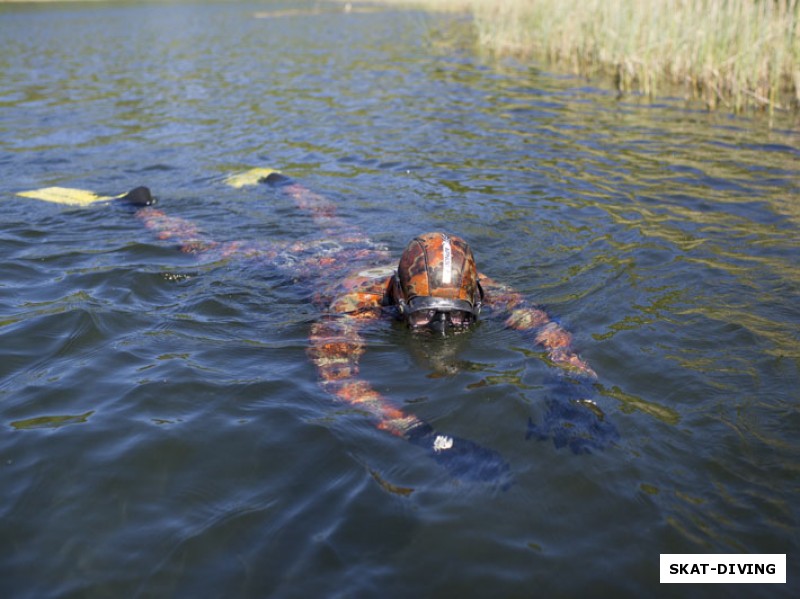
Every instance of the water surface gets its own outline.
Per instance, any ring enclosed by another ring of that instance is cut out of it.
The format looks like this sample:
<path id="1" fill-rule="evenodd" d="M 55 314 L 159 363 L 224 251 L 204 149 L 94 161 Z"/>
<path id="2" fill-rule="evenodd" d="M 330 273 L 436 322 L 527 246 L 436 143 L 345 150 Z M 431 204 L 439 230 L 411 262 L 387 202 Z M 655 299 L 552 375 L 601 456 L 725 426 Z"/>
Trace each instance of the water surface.
<path id="1" fill-rule="evenodd" d="M 590 83 L 440 44 L 458 22 L 415 12 L 383 11 L 346 14 L 320 11 L 315 3 L 172 3 L 0 6 L 0 265 L 0 540 L 0 595 L 11 597 L 573 596 L 591 589 L 592 595 L 787 596 L 784 587 L 659 588 L 659 553 L 787 553 L 791 580 L 800 546 L 799 337 L 800 136 L 790 123 L 698 111 L 671 97 L 654 103 L 615 95 Z M 321 314 L 310 300 L 314 290 L 285 271 L 254 260 L 201 260 L 151 236 L 128 210 L 113 206 L 70 208 L 16 197 L 18 191 L 56 185 L 113 194 L 148 184 L 170 214 L 192 220 L 215 240 L 287 241 L 318 236 L 314 222 L 279 191 L 263 186 L 235 190 L 222 183 L 227 174 L 255 166 L 276 167 L 337 203 L 341 215 L 397 254 L 420 231 L 444 229 L 469 239 L 482 270 L 518 289 L 559 318 L 599 376 L 594 399 L 620 434 L 611 447 L 585 456 L 525 437 L 528 419 L 542 419 L 556 373 L 530 338 L 488 318 L 471 334 L 439 343 L 419 340 L 389 323 L 369 328 L 361 374 L 383 393 L 438 428 L 498 451 L 510 464 L 515 483 L 507 490 L 454 480 L 417 448 L 374 429 L 364 415 L 330 401 L 306 355 L 310 326 Z M 259 12 L 312 9 L 268 18 Z"/>

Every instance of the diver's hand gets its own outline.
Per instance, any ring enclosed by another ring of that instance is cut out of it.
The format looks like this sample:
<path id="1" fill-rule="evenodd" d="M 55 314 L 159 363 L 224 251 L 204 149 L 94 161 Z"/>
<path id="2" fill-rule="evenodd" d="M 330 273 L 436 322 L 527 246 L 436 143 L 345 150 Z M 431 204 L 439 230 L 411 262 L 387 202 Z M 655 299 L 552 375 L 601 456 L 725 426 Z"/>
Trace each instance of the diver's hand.
<path id="1" fill-rule="evenodd" d="M 597 395 L 597 389 L 596 385 L 597 381 L 596 375 L 583 375 L 574 373 L 560 372 L 549 378 L 545 381 L 548 396 L 561 399 L 580 400 L 590 400 Z"/>
<path id="2" fill-rule="evenodd" d="M 508 487 L 511 481 L 508 463 L 497 453 L 468 440 L 437 433 L 429 425 L 422 423 L 413 428 L 406 434 L 406 438 L 412 443 L 425 449 L 430 457 L 444 468 L 454 477 L 463 480 L 496 483 L 501 485 L 504 489 Z"/>
<path id="3" fill-rule="evenodd" d="M 592 398 L 597 395 L 596 380 L 593 376 L 576 376 L 563 373 L 549 381 L 547 396 L 544 402 L 545 410 L 539 422 L 529 419 L 525 440 L 535 439 L 540 441 L 551 439 L 557 449 L 567 447 L 575 454 L 591 453 L 603 450 L 615 444 L 619 437 L 619 432 L 600 407 Z"/>

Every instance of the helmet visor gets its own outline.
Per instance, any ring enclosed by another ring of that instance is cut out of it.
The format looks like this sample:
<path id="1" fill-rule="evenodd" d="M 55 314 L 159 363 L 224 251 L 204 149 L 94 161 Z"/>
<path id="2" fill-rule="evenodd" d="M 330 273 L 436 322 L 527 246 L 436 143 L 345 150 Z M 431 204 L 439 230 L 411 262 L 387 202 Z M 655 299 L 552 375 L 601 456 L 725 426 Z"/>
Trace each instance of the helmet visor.
<path id="1" fill-rule="evenodd" d="M 478 311 L 471 302 L 465 300 L 444 298 L 429 296 L 418 296 L 411 299 L 408 303 L 408 310 L 410 314 L 422 310 L 433 310 L 441 312 L 463 311 L 477 316 Z"/>
<path id="2" fill-rule="evenodd" d="M 419 328 L 435 326 L 442 327 L 448 326 L 458 328 L 470 326 L 475 320 L 475 316 L 470 312 L 455 310 L 444 312 L 432 309 L 424 309 L 408 314 L 408 323 L 411 328 Z"/>
<path id="3" fill-rule="evenodd" d="M 463 300 L 442 298 L 427 296 L 417 296 L 410 301 L 408 307 L 408 323 L 413 328 L 429 326 L 435 323 L 447 323 L 451 326 L 458 327 L 464 327 L 473 323 L 477 318 L 477 311 L 470 302 Z"/>

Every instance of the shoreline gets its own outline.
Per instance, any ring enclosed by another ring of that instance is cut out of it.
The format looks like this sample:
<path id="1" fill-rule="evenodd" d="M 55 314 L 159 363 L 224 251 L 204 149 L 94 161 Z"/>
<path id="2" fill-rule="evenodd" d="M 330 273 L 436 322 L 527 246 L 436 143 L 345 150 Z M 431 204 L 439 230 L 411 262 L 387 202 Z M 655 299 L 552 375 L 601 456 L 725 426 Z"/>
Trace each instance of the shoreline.
<path id="1" fill-rule="evenodd" d="M 620 95 L 639 93 L 654 99 L 680 89 L 687 101 L 701 102 L 709 109 L 721 109 L 737 113 L 752 111 L 800 114 L 800 0 L 679 0 L 514 0 L 376 0 L 321 0 L 317 5 L 345 6 L 356 13 L 382 6 L 469 15 L 477 49 L 497 57 L 512 56 L 524 61 L 538 60 L 583 77 L 607 79 Z M 0 0 L 0 5 L 13 6 L 57 4 L 119 4 L 135 2 L 159 4 L 162 0 Z M 164 4 L 188 0 L 164 0 Z"/>
<path id="2" fill-rule="evenodd" d="M 656 99 L 663 90 L 681 88 L 688 99 L 701 101 L 710 109 L 725 109 L 736 113 L 752 110 L 800 113 L 800 0 L 775 0 L 767 3 L 750 0 L 632 0 L 506 0 L 501 4 L 493 0 L 365 0 L 363 4 L 404 6 L 437 12 L 459 12 L 471 15 L 478 48 L 497 56 L 514 56 L 524 60 L 533 58 L 562 67 L 579 76 L 609 78 L 620 94 L 641 93 Z"/>

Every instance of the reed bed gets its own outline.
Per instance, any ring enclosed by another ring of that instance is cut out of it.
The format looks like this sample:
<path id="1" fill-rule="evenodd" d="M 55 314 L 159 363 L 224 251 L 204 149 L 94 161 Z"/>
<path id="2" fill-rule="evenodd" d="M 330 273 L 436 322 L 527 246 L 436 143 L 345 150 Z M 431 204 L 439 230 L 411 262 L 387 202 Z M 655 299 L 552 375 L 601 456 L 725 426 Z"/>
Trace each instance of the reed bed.
<path id="1" fill-rule="evenodd" d="M 440 10 L 468 10 L 472 12 L 479 44 L 495 53 L 539 57 L 564 66 L 581 75 L 610 74 L 620 92 L 639 91 L 652 95 L 679 84 L 690 95 L 701 99 L 711 107 L 723 105 L 737 111 L 750 107 L 777 109 L 800 109 L 800 0 L 412 0 L 388 0 Z"/>

